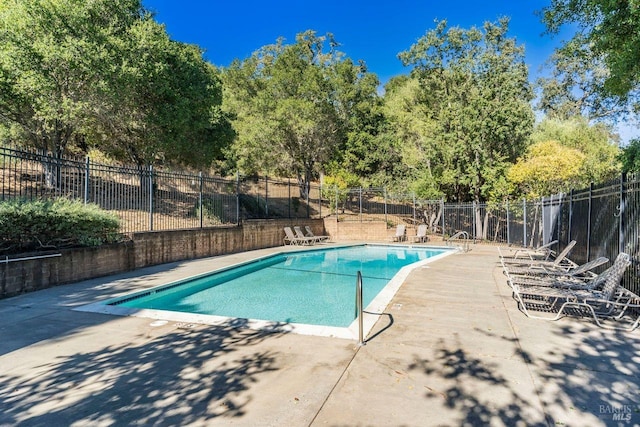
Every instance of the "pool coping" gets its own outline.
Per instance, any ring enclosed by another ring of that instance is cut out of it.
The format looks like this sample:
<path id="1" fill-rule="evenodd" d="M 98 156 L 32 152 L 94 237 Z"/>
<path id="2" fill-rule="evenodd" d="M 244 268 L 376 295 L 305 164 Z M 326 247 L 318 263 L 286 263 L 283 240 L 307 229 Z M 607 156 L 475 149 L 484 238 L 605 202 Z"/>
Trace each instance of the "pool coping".
<path id="1" fill-rule="evenodd" d="M 131 308 L 111 304 L 120 301 L 128 295 L 132 296 L 155 289 L 161 289 L 178 285 L 183 282 L 209 275 L 215 272 L 221 272 L 291 252 L 302 252 L 322 249 L 317 246 L 295 248 L 299 250 L 284 250 L 244 261 L 238 262 L 204 273 L 198 274 L 143 290 L 131 291 L 96 302 L 73 308 L 72 311 L 87 312 L 119 316 L 127 316 L 174 322 L 184 324 L 221 325 L 238 318 L 224 316 L 151 309 Z M 363 337 L 367 336 L 411 272 L 420 268 L 429 268 L 428 264 L 450 255 L 458 253 L 459 249 L 448 246 L 430 246 L 410 244 L 360 243 L 332 245 L 331 248 L 339 248 L 368 245 L 379 246 L 444 250 L 441 254 L 407 265 L 401 268 L 367 306 L 363 310 Z M 342 327 L 295 323 L 287 323 L 256 319 L 243 319 L 247 328 L 255 330 L 274 330 L 296 334 L 337 338 L 352 340 L 358 340 L 359 334 L 359 323 L 357 318 L 347 327 Z"/>

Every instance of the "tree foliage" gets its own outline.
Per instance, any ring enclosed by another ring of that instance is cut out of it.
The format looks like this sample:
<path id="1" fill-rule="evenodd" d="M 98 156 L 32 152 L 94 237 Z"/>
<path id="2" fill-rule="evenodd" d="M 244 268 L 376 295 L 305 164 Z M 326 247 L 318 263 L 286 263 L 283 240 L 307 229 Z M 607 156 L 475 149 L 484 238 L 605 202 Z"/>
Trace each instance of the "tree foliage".
<path id="1" fill-rule="evenodd" d="M 622 171 L 627 173 L 631 172 L 636 173 L 640 172 L 640 139 L 633 139 L 621 152 L 619 158 L 622 164 Z"/>
<path id="2" fill-rule="evenodd" d="M 578 28 L 576 39 L 584 38 L 589 44 L 596 55 L 603 55 L 605 63 L 610 73 L 606 78 L 603 87 L 608 93 L 622 97 L 626 97 L 629 93 L 637 90 L 640 82 L 640 4 L 636 1 L 584 0 L 552 0 L 550 5 L 542 10 L 542 18 L 550 32 L 555 33 L 565 24 L 575 24 Z"/>
<path id="3" fill-rule="evenodd" d="M 338 149 L 345 147 L 349 140 L 354 146 L 366 129 L 366 122 L 369 118 L 366 102 L 376 98 L 377 78 L 367 72 L 363 64 L 356 65 L 337 50 L 337 45 L 332 35 L 318 36 L 312 30 L 297 35 L 295 43 L 287 45 L 281 38 L 276 44 L 263 47 L 246 60 L 234 62 L 222 75 L 225 86 L 225 108 L 235 117 L 234 126 L 238 136 L 230 152 L 240 170 L 247 173 L 260 172 L 287 174 L 297 174 L 303 193 L 307 190 L 309 182 L 326 163 L 336 158 Z"/>
<path id="4" fill-rule="evenodd" d="M 124 159 L 134 160 L 137 164 L 152 163 L 161 158 L 184 163 L 201 163 L 216 153 L 216 142 L 210 137 L 216 134 L 227 135 L 224 117 L 220 115 L 221 87 L 214 71 L 203 59 L 199 48 L 170 40 L 163 26 L 155 22 L 139 0 L 0 0 L 0 116 L 5 125 L 18 126 L 31 146 L 59 154 L 70 147 L 86 151 L 91 145 L 107 150 Z"/>
<path id="5" fill-rule="evenodd" d="M 565 146 L 556 141 L 550 140 L 533 143 L 527 150 L 526 154 L 515 163 L 508 171 L 507 178 L 514 187 L 514 193 L 534 198 L 567 191 L 576 186 L 581 180 L 580 175 L 584 165 L 586 156 L 580 150 Z"/>
<path id="6" fill-rule="evenodd" d="M 539 78 L 537 82 L 541 89 L 539 108 L 545 113 L 546 117 L 553 119 L 566 120 L 581 116 L 597 121 L 616 120 L 627 117 L 631 110 L 627 100 L 612 96 L 602 90 L 609 75 L 609 71 L 603 60 L 603 55 L 594 53 L 589 43 L 582 38 L 576 37 L 552 54 L 548 62 L 552 65 L 552 76 Z"/>
<path id="7" fill-rule="evenodd" d="M 575 117 L 568 120 L 558 120 L 550 119 L 544 120 L 537 125 L 531 136 L 532 143 L 551 141 L 556 141 L 564 147 L 576 149 L 585 155 L 585 159 L 577 177 L 567 184 L 577 188 L 587 187 L 591 182 L 598 183 L 613 179 L 620 171 L 620 165 L 617 160 L 619 153 L 619 148 L 610 127 L 602 123 L 590 124 L 585 117 Z M 559 152 L 558 157 L 562 157 Z"/>
<path id="8" fill-rule="evenodd" d="M 524 61 L 524 48 L 517 45 L 515 39 L 507 37 L 508 18 L 494 23 L 486 22 L 482 29 L 447 28 L 446 20 L 440 22 L 407 51 L 398 54 L 404 65 L 413 65 L 412 77 L 418 81 L 419 93 L 402 95 L 405 101 L 413 99 L 420 105 L 413 105 L 407 119 L 396 113 L 395 120 L 404 133 L 414 135 L 408 142 L 414 146 L 404 152 L 425 154 L 431 162 L 414 162 L 426 164 L 426 180 L 432 175 L 440 182 L 440 189 L 449 199 L 464 201 L 469 200 L 482 201 L 495 194 L 507 166 L 523 152 L 533 125 L 533 113 L 529 103 L 532 98 L 532 91 L 528 81 L 528 71 Z M 441 169 L 437 174 L 433 174 L 436 161 Z M 406 85 L 416 85 L 414 81 Z"/>

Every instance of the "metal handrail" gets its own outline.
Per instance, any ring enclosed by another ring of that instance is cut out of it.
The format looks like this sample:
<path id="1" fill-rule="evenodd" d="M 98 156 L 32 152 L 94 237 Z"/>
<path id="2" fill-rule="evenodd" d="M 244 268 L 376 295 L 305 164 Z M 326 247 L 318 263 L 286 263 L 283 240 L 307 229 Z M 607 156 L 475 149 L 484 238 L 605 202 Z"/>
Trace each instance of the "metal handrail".
<path id="1" fill-rule="evenodd" d="M 451 246 L 452 242 L 455 240 L 463 240 L 463 244 L 460 248 L 465 252 L 469 252 L 469 245 L 470 237 L 468 232 L 466 231 L 458 231 L 452 236 L 447 240 L 447 246 Z"/>
<path id="2" fill-rule="evenodd" d="M 0 260 L 0 262 L 7 264 L 11 262 L 24 261 L 38 259 L 55 257 L 59 257 L 63 254 L 57 253 L 59 254 L 53 254 L 37 256 L 9 259 L 6 255 L 4 260 Z"/>
<path id="3" fill-rule="evenodd" d="M 362 280 L 362 276 L 360 271 L 357 272 L 356 291 L 356 315 L 358 319 L 358 327 L 359 331 L 358 340 L 358 345 L 361 346 L 365 345 L 364 339 L 363 326 L 363 303 Z"/>

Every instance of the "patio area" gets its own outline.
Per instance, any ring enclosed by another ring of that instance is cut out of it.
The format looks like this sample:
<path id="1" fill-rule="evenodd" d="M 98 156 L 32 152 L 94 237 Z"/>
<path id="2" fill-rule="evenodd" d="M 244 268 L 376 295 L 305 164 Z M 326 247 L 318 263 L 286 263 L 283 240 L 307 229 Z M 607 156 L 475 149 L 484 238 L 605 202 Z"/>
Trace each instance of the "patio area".
<path id="1" fill-rule="evenodd" d="M 625 332 L 600 329 L 589 319 L 564 318 L 554 322 L 526 318 L 517 308 L 501 270 L 496 246 L 473 245 L 470 252 L 449 256 L 411 273 L 370 333 L 365 347 L 344 339 L 289 334 L 278 325 L 267 331 L 248 330 L 240 319 L 219 327 L 72 311 L 77 307 L 136 289 L 153 286 L 280 250 L 276 248 L 145 268 L 135 272 L 56 287 L 0 301 L 0 426 L 105 425 L 370 426 L 446 426 L 473 425 L 571 426 L 640 425 L 640 330 Z"/>

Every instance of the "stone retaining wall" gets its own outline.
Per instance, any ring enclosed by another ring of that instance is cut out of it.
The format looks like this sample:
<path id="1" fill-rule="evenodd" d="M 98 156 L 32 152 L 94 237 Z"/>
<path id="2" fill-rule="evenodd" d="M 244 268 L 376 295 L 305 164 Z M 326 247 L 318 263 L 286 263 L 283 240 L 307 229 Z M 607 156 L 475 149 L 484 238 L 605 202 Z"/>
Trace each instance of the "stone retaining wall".
<path id="1" fill-rule="evenodd" d="M 139 268 L 165 263 L 279 246 L 283 244 L 283 227 L 292 225 L 291 220 L 258 220 L 245 222 L 242 226 L 203 229 L 133 233 L 129 241 L 123 243 L 95 248 L 62 249 L 60 257 L 45 258 L 4 263 L 0 258 L 0 298 L 8 297 L 54 286 L 133 270 Z M 295 225 L 310 225 L 316 234 L 326 234 L 323 220 L 306 220 L 296 220 Z"/>

